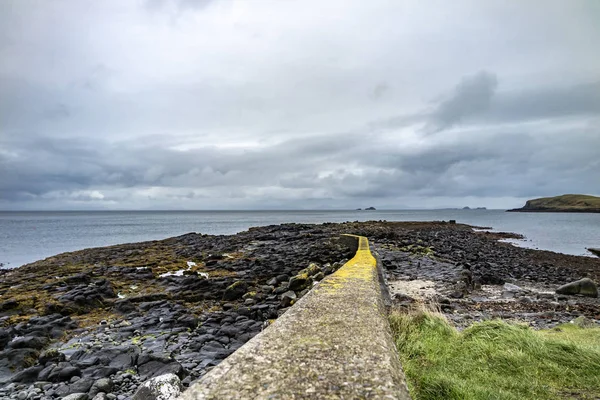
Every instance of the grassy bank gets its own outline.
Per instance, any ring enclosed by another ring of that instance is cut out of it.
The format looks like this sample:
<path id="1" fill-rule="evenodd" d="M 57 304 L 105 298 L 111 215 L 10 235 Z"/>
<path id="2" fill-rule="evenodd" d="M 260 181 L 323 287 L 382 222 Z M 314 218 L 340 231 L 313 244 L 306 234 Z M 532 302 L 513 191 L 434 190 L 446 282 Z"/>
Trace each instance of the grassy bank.
<path id="1" fill-rule="evenodd" d="M 414 400 L 437 399 L 455 399 L 459 400 L 476 399 L 595 399 L 600 397 L 600 328 L 581 328 L 571 323 L 552 330 L 535 331 L 525 326 L 512 325 L 499 321 L 476 323 L 460 333 L 439 314 L 420 311 L 407 314 L 392 313 L 390 319 L 396 342 Z"/>

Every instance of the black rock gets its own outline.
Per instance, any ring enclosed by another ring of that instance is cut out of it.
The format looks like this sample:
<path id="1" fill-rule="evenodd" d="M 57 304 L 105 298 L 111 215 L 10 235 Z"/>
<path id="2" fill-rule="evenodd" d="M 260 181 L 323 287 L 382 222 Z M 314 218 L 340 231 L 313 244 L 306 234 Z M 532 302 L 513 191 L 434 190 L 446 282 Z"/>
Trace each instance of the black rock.
<path id="1" fill-rule="evenodd" d="M 86 377 L 84 377 L 71 384 L 70 385 L 69 387 L 70 393 L 87 393 L 90 389 L 94 383 L 96 381 L 92 378 Z"/>
<path id="2" fill-rule="evenodd" d="M 37 349 L 41 349 L 48 343 L 48 339 L 40 337 L 30 336 L 21 337 L 17 338 L 9 343 L 7 347 L 16 349 L 21 348 Z"/>
<path id="3" fill-rule="evenodd" d="M 181 378 L 184 374 L 184 370 L 180 363 L 176 362 L 175 361 L 167 364 L 159 361 L 150 361 L 138 367 L 138 373 L 142 379 L 147 379 L 162 375 L 169 373 L 173 373 Z"/>
<path id="4" fill-rule="evenodd" d="M 231 301 L 239 299 L 246 293 L 248 289 L 248 284 L 244 281 L 237 281 L 231 285 L 226 288 L 223 294 L 223 301 Z"/>
<path id="5" fill-rule="evenodd" d="M 79 368 L 72 366 L 71 366 L 63 368 L 59 373 L 58 376 L 61 381 L 67 381 L 74 377 L 75 376 L 81 377 L 81 371 Z"/>
<path id="6" fill-rule="evenodd" d="M 26 369 L 16 374 L 11 378 L 12 382 L 29 383 L 36 381 L 39 374 L 43 370 L 43 366 L 35 366 Z"/>
<path id="7" fill-rule="evenodd" d="M 115 302 L 115 304 L 114 309 L 119 312 L 125 314 L 126 314 L 135 310 L 135 306 L 130 300 L 126 299 L 122 299 Z"/>
<path id="8" fill-rule="evenodd" d="M 3 350 L 5 347 L 10 341 L 12 336 L 7 329 L 4 329 L 0 328 L 0 350 Z"/>
<path id="9" fill-rule="evenodd" d="M 44 365 L 49 362 L 53 362 L 57 363 L 60 362 L 65 361 L 65 355 L 55 349 L 49 349 L 51 350 L 44 351 L 40 356 L 38 360 L 40 364 Z"/>

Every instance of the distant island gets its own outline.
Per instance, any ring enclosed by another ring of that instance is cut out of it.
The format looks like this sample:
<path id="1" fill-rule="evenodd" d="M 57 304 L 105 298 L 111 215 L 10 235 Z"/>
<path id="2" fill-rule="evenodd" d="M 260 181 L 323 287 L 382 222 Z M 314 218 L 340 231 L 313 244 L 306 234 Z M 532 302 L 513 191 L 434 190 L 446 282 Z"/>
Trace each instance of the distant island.
<path id="1" fill-rule="evenodd" d="M 367 207 L 369 208 L 365 208 L 365 210 L 372 211 L 372 210 L 376 210 L 376 208 L 374 207 Z"/>
<path id="2" fill-rule="evenodd" d="M 600 197 L 577 194 L 566 194 L 560 196 L 541 198 L 530 200 L 527 201 L 524 207 L 516 209 L 506 210 L 509 212 L 571 212 L 594 213 L 600 213 Z"/>
<path id="3" fill-rule="evenodd" d="M 484 210 L 488 209 L 485 207 L 481 207 L 471 208 L 468 206 L 466 206 L 461 209 L 466 210 Z"/>

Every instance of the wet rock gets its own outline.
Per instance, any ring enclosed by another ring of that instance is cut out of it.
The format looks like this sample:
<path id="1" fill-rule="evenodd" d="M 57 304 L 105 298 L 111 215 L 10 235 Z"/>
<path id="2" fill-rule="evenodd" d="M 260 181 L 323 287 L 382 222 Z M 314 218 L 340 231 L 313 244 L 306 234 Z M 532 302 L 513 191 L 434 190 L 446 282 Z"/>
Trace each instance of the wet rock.
<path id="1" fill-rule="evenodd" d="M 150 361 L 138 367 L 138 373 L 143 379 L 147 379 L 170 373 L 175 375 L 182 376 L 184 371 L 180 363 L 175 361 L 167 363 L 160 361 L 156 360 L 154 361 Z"/>
<path id="2" fill-rule="evenodd" d="M 17 338 L 10 342 L 7 346 L 9 348 L 20 349 L 24 348 L 35 349 L 41 349 L 48 343 L 48 339 L 40 337 L 28 336 L 24 336 L 26 337 L 21 337 Z"/>
<path id="3" fill-rule="evenodd" d="M 11 335 L 8 331 L 8 330 L 0 328 L 0 350 L 3 350 L 8 343 L 9 343 L 11 339 Z"/>
<path id="4" fill-rule="evenodd" d="M 91 281 L 91 277 L 89 274 L 85 273 L 79 273 L 81 274 L 76 274 L 65 278 L 64 281 L 69 285 L 85 284 L 89 284 Z"/>
<path id="5" fill-rule="evenodd" d="M 11 299 L 0 303 L 0 312 L 11 310 L 18 308 L 19 304 L 17 300 L 13 299 Z"/>
<path id="6" fill-rule="evenodd" d="M 71 393 L 87 393 L 91 388 L 94 383 L 94 379 L 92 378 L 81 378 L 76 381 L 69 386 L 69 389 Z"/>
<path id="7" fill-rule="evenodd" d="M 136 392 L 131 400 L 175 400 L 181 393 L 182 387 L 181 382 L 178 376 L 174 374 L 167 374 L 155 377 L 143 383 Z"/>
<path id="8" fill-rule="evenodd" d="M 570 295 L 577 295 L 577 294 L 589 297 L 598 297 L 598 290 L 597 286 L 595 282 L 588 278 L 584 278 L 577 281 L 566 284 L 558 288 L 556 291 L 557 294 Z"/>
<path id="9" fill-rule="evenodd" d="M 231 285 L 226 288 L 223 294 L 223 301 L 231 301 L 239 299 L 246 293 L 248 289 L 248 284 L 244 281 L 237 281 Z"/>
<path id="10" fill-rule="evenodd" d="M 87 393 L 72 393 L 63 398 L 63 400 L 88 400 L 88 396 Z"/>
<path id="11" fill-rule="evenodd" d="M 49 350 L 42 352 L 42 353 L 39 358 L 38 362 L 43 365 L 44 365 L 49 362 L 53 362 L 57 363 L 60 362 L 65 361 L 65 355 L 57 350 L 55 349 L 49 349 Z"/>
<path id="12" fill-rule="evenodd" d="M 281 300 L 280 305 L 283 308 L 290 306 L 292 303 L 296 301 L 297 297 L 295 292 L 290 290 L 284 293 L 280 296 Z"/>
<path id="13" fill-rule="evenodd" d="M 267 285 L 270 286 L 274 286 L 278 284 L 277 278 L 275 277 L 273 278 L 268 281 L 267 280 Z"/>
<path id="14" fill-rule="evenodd" d="M 311 282 L 311 279 L 307 273 L 302 273 L 291 278 L 288 285 L 289 289 L 289 290 L 296 291 L 300 291 L 307 287 Z"/>
<path id="15" fill-rule="evenodd" d="M 115 302 L 115 304 L 114 309 L 118 312 L 125 314 L 129 313 L 135 310 L 135 306 L 130 300 L 126 299 L 122 299 Z"/>
<path id="16" fill-rule="evenodd" d="M 102 378 L 97 380 L 96 380 L 89 391 L 90 396 L 94 396 L 98 393 L 111 393 L 113 389 L 114 385 L 112 380 L 108 378 Z"/>
<path id="17" fill-rule="evenodd" d="M 57 367 L 52 370 L 52 371 L 48 376 L 48 380 L 52 382 L 61 382 L 68 381 L 74 376 L 81 376 L 81 371 L 79 368 L 75 367 L 68 363 L 59 363 Z"/>
<path id="18" fill-rule="evenodd" d="M 37 378 L 39 373 L 43 370 L 43 366 L 35 366 L 33 367 L 27 368 L 13 376 L 12 382 L 16 382 L 27 383 L 34 382 Z"/>
<path id="19" fill-rule="evenodd" d="M 101 367 L 99 368 L 93 367 L 93 371 L 91 373 L 91 377 L 96 379 L 107 378 L 115 374 L 120 370 L 114 367 L 110 367 L 106 366 L 107 367 Z"/>
<path id="20" fill-rule="evenodd" d="M 486 272 L 481 274 L 477 277 L 479 282 L 483 285 L 502 285 L 506 282 L 505 281 L 502 277 L 494 273 L 488 272 Z"/>
<path id="21" fill-rule="evenodd" d="M 36 361 L 39 354 L 37 350 L 29 348 L 21 348 L 19 349 L 7 349 L 1 352 L 0 353 L 0 370 L 7 368 L 13 371 L 17 371 L 34 365 Z"/>
<path id="22" fill-rule="evenodd" d="M 516 285 L 508 283 L 505 283 L 503 287 L 502 298 L 506 299 L 510 299 L 518 296 L 528 292 L 528 291 Z"/>
<path id="23" fill-rule="evenodd" d="M 312 277 L 314 281 L 321 281 L 324 277 L 325 276 L 323 272 L 319 272 Z"/>

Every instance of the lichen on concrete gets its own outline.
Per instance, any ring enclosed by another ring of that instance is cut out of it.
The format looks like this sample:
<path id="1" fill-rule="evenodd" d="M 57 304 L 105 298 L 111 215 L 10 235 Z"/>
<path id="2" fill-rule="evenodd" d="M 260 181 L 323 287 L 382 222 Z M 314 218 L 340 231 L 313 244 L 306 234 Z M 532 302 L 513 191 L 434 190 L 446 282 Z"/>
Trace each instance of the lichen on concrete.
<path id="1" fill-rule="evenodd" d="M 375 259 L 370 253 L 367 238 L 354 236 L 344 240 L 356 240 L 356 255 L 335 273 L 327 277 L 269 327 L 212 370 L 183 394 L 181 400 L 202 399 L 336 399 L 340 398 L 397 399 L 410 399 L 391 335 L 384 308 Z"/>

